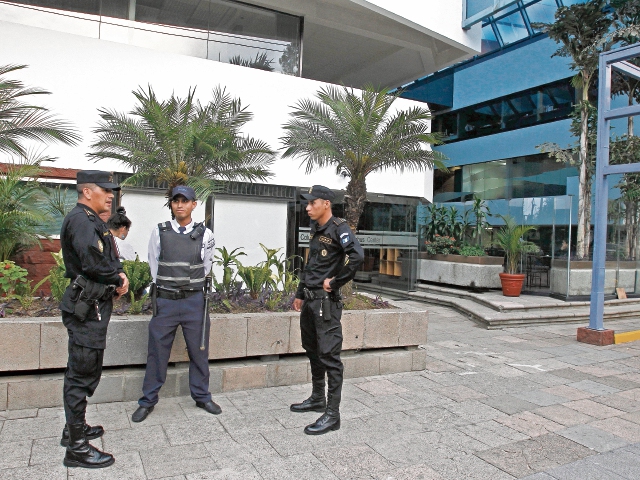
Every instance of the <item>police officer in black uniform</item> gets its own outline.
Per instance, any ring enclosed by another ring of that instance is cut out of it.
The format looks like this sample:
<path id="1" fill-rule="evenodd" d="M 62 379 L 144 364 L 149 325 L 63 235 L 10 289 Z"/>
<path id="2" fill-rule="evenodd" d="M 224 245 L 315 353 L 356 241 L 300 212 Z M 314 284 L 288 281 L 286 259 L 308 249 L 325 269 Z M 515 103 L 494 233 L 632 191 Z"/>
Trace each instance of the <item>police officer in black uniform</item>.
<path id="1" fill-rule="evenodd" d="M 132 422 L 143 422 L 153 410 L 159 399 L 159 392 L 166 379 L 168 363 L 177 328 L 181 325 L 189 356 L 189 382 L 191 394 L 197 406 L 212 414 L 221 414 L 221 409 L 212 399 L 209 390 L 208 342 L 210 322 L 207 313 L 204 350 L 200 349 L 205 304 L 204 299 L 205 277 L 212 267 L 215 243 L 212 232 L 202 224 L 193 221 L 192 212 L 197 204 L 195 192 L 191 187 L 180 185 L 173 188 L 170 206 L 174 218 L 169 222 L 159 224 L 152 234 L 149 243 L 148 256 L 151 273 L 154 280 L 152 298 L 154 313 L 149 325 L 148 357 L 143 387 L 143 396 L 138 400 L 139 406 L 132 416 Z"/>
<path id="2" fill-rule="evenodd" d="M 339 289 L 353 278 L 364 258 L 363 250 L 354 234 L 344 219 L 333 217 L 331 204 L 335 196 L 327 187 L 316 185 L 301 196 L 308 201 L 306 210 L 312 221 L 308 261 L 303 272 L 293 305 L 294 310 L 301 311 L 300 321 L 302 344 L 310 361 L 312 376 L 312 395 L 301 403 L 291 405 L 290 409 L 294 412 L 316 411 L 324 413 L 317 421 L 304 429 L 305 434 L 320 435 L 340 428 L 340 418 L 339 409 L 343 379 L 343 366 L 340 356 L 343 341 L 341 321 L 342 307 Z M 325 399 L 325 373 L 328 381 L 328 395 Z"/>
<path id="3" fill-rule="evenodd" d="M 67 448 L 63 464 L 69 467 L 102 468 L 114 463 L 114 457 L 93 447 L 88 441 L 102 436 L 105 430 L 100 426 L 88 426 L 85 417 L 88 396 L 92 396 L 100 381 L 108 325 L 112 309 L 112 297 L 125 294 L 128 290 L 129 282 L 118 259 L 113 238 L 105 223 L 99 218 L 99 214 L 110 211 L 114 196 L 113 191 L 120 190 L 120 186 L 114 183 L 110 172 L 87 170 L 77 172 L 78 203 L 64 219 L 61 231 L 61 245 L 66 271 L 65 276 L 71 280 L 61 302 L 62 320 L 68 332 L 68 362 L 64 377 L 63 396 L 66 422 L 61 441 Z"/>

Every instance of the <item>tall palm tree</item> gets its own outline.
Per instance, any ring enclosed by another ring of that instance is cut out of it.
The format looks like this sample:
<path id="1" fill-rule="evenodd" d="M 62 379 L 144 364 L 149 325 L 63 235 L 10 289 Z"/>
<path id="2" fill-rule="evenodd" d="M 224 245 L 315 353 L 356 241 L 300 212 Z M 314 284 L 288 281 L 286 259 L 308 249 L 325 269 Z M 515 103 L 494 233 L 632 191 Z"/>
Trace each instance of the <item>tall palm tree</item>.
<path id="1" fill-rule="evenodd" d="M 393 107 L 399 93 L 388 95 L 388 89 L 377 89 L 368 85 L 359 93 L 349 88 L 328 86 L 320 89 L 316 94 L 317 101 L 307 99 L 299 101 L 291 114 L 291 118 L 283 127 L 286 133 L 282 140 L 285 150 L 283 157 L 300 157 L 306 165 L 306 172 L 329 166 L 335 167 L 336 174 L 345 174 L 350 178 L 346 191 L 345 217 L 352 230 L 356 230 L 366 202 L 366 178 L 370 173 L 390 169 L 417 171 L 434 167 L 444 169 L 444 156 L 426 148 L 430 144 L 441 144 L 438 134 L 429 132 L 430 111 L 418 106 L 394 112 Z"/>
<path id="2" fill-rule="evenodd" d="M 613 41 L 603 42 L 615 21 L 604 9 L 606 5 L 604 0 L 590 0 L 583 4 L 575 4 L 568 7 L 558 7 L 553 24 L 533 24 L 534 27 L 547 33 L 551 39 L 562 45 L 552 56 L 571 57 L 571 68 L 577 73 L 571 83 L 581 91 L 580 108 L 580 127 L 578 164 L 579 170 L 578 221 L 576 255 L 580 258 L 588 256 L 590 239 L 589 234 L 591 214 L 591 178 L 588 173 L 594 166 L 590 165 L 589 138 L 589 121 L 590 111 L 593 107 L 589 97 L 589 91 L 597 75 L 599 53 L 611 48 Z"/>
<path id="3" fill-rule="evenodd" d="M 37 142 L 46 144 L 52 141 L 58 141 L 70 145 L 76 144 L 81 138 L 69 123 L 59 119 L 52 115 L 47 108 L 26 103 L 24 99 L 33 95 L 46 95 L 51 93 L 39 88 L 25 86 L 21 81 L 5 78 L 6 74 L 26 68 L 26 65 L 0 65 L 0 154 L 14 154 L 25 158 L 28 153 L 28 148 L 25 142 Z"/>
<path id="4" fill-rule="evenodd" d="M 135 174 L 126 181 L 134 184 L 150 179 L 168 183 L 167 198 L 175 185 L 189 183 L 195 187 L 199 197 L 206 197 L 218 188 L 221 181 L 236 180 L 256 181 L 265 179 L 272 175 L 267 168 L 274 160 L 274 153 L 265 142 L 240 134 L 241 127 L 252 119 L 252 114 L 243 108 L 239 99 L 234 99 L 221 87 L 214 89 L 212 101 L 204 105 L 194 99 L 195 89 L 189 89 L 186 98 L 182 99 L 172 94 L 168 100 L 159 100 L 150 86 L 145 90 L 141 88 L 133 92 L 138 103 L 129 114 L 103 109 L 98 110 L 102 119 L 94 131 L 99 139 L 91 145 L 93 151 L 87 155 L 94 160 L 110 158 L 117 160 L 131 168 Z"/>

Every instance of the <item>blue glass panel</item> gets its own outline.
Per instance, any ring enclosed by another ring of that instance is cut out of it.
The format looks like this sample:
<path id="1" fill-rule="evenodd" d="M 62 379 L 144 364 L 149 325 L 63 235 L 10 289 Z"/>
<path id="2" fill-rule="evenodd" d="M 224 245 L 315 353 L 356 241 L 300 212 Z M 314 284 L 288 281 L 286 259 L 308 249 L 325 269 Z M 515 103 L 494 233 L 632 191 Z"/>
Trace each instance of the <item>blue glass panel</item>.
<path id="1" fill-rule="evenodd" d="M 568 6 L 576 4 L 581 4 L 586 2 L 586 0 L 561 0 L 563 5 L 566 6 Z"/>
<path id="2" fill-rule="evenodd" d="M 466 17 L 469 18 L 479 13 L 488 8 L 493 7 L 493 0 L 467 0 L 466 7 L 467 5 L 466 12 Z"/>
<path id="3" fill-rule="evenodd" d="M 495 33 L 491 24 L 488 24 L 484 26 L 483 25 L 482 30 L 481 51 L 483 54 L 500 48 L 500 45 Z"/>
<path id="4" fill-rule="evenodd" d="M 530 5 L 526 7 L 527 14 L 531 23 L 553 23 L 555 19 L 554 15 L 557 8 L 556 0 L 541 0 L 541 1 Z M 534 29 L 536 32 L 541 30 Z"/>
<path id="5" fill-rule="evenodd" d="M 505 45 L 528 37 L 528 32 L 523 19 L 521 12 L 518 11 L 496 20 L 495 24 Z"/>

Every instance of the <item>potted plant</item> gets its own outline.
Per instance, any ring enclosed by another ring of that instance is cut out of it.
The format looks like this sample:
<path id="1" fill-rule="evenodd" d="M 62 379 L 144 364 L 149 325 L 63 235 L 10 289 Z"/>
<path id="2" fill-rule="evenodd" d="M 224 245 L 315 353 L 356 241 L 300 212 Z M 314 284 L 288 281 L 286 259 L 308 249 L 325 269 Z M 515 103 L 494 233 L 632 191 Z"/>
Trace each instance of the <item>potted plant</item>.
<path id="1" fill-rule="evenodd" d="M 506 224 L 496 232 L 495 237 L 496 243 L 504 250 L 506 259 L 505 268 L 505 272 L 499 274 L 502 286 L 504 296 L 512 296 L 516 297 L 520 295 L 525 277 L 525 274 L 517 273 L 517 268 L 520 255 L 533 243 L 523 240 L 522 237 L 528 232 L 535 229 L 531 226 L 518 225 L 513 217 L 499 215 Z"/>

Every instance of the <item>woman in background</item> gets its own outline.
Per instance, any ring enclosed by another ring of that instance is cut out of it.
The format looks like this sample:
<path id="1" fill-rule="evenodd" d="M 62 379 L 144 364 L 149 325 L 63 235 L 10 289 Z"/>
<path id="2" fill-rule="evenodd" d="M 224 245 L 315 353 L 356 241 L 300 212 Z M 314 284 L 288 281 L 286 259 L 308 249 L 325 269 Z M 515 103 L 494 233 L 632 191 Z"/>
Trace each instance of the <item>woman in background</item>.
<path id="1" fill-rule="evenodd" d="M 106 222 L 107 226 L 115 239 L 118 253 L 120 260 L 135 260 L 137 254 L 129 243 L 124 242 L 128 235 L 130 227 L 132 223 L 130 219 L 126 215 L 126 211 L 124 207 L 121 206 L 116 209 L 116 213 L 111 216 Z"/>

